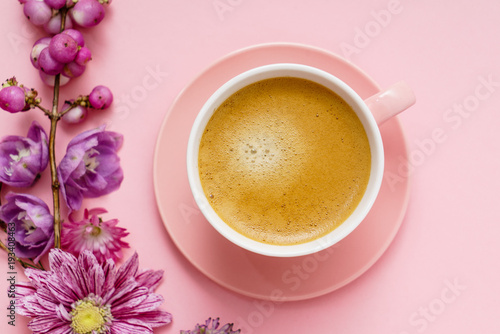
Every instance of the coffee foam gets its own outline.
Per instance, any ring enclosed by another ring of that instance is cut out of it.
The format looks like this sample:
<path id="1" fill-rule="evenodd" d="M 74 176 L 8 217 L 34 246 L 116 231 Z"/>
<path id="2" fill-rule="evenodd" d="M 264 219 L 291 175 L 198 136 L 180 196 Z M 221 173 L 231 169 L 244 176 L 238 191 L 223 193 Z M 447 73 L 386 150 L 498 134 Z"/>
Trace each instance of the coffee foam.
<path id="1" fill-rule="evenodd" d="M 334 229 L 353 211 L 365 190 L 369 175 L 370 159 L 368 140 L 359 120 L 350 107 L 334 93 L 323 87 L 303 79 L 289 78 L 277 78 L 263 81 L 245 88 L 228 99 L 215 113 L 207 126 L 200 145 L 199 168 L 203 188 L 212 206 L 222 219 L 237 231 L 254 239 L 273 244 L 296 244 L 317 238 Z"/>

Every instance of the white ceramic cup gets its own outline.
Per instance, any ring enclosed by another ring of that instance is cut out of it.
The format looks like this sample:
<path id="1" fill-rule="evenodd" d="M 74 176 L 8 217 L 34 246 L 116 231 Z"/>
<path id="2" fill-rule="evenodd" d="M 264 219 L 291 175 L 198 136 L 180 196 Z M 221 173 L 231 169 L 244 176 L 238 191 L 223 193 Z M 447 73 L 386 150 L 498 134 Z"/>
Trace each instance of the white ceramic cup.
<path id="1" fill-rule="evenodd" d="M 201 109 L 193 125 L 188 142 L 187 153 L 187 171 L 190 186 L 196 202 L 203 214 L 211 225 L 224 237 L 235 244 L 247 250 L 263 255 L 279 257 L 290 257 L 311 254 L 332 246 L 351 233 L 365 218 L 375 201 L 381 186 L 384 169 L 384 153 L 382 139 L 378 126 L 386 120 L 404 110 L 415 103 L 415 97 L 412 91 L 404 82 L 400 82 L 386 90 L 364 100 L 351 88 L 338 78 L 324 71 L 308 66 L 296 64 L 273 64 L 252 69 L 233 78 L 220 87 L 206 102 Z M 296 77 L 311 80 L 328 88 L 340 96 L 353 108 L 363 125 L 369 141 L 371 153 L 371 168 L 369 181 L 364 195 L 353 213 L 338 227 L 323 237 L 305 243 L 293 245 L 275 245 L 259 242 L 243 235 L 233 229 L 220 218 L 211 206 L 205 195 L 201 184 L 198 167 L 198 155 L 201 138 L 208 122 L 217 108 L 231 95 L 246 86 L 258 81 L 276 77 Z"/>

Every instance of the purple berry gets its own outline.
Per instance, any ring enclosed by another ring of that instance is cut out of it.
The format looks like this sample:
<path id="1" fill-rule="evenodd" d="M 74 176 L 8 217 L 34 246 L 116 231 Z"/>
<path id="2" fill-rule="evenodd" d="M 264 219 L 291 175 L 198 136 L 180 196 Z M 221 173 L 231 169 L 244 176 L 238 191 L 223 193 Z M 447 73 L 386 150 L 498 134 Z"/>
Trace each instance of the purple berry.
<path id="1" fill-rule="evenodd" d="M 44 0 L 45 3 L 49 6 L 54 9 L 60 9 L 66 5 L 66 0 Z"/>
<path id="2" fill-rule="evenodd" d="M 82 47 L 78 52 L 76 56 L 74 61 L 78 64 L 81 65 L 86 65 L 92 58 L 91 52 L 88 48 L 84 47 Z"/>
<path id="3" fill-rule="evenodd" d="M 45 73 L 40 70 L 39 73 L 41 80 L 47 85 L 51 87 L 53 87 L 55 84 L 55 75 L 49 75 Z M 60 76 L 60 86 L 63 86 L 67 84 L 70 80 L 70 78 L 64 76 Z"/>
<path id="4" fill-rule="evenodd" d="M 88 109 L 80 105 L 78 105 L 74 107 L 74 108 L 67 112 L 62 116 L 62 120 L 66 123 L 71 124 L 77 124 L 83 121 L 87 115 L 88 111 Z M 70 104 L 67 102 L 65 102 L 62 108 L 63 111 L 70 107 Z"/>
<path id="5" fill-rule="evenodd" d="M 87 66 L 78 64 L 75 62 L 71 62 L 67 64 L 66 63 L 61 74 L 65 76 L 70 78 L 74 78 L 79 76 L 83 74 Z"/>
<path id="6" fill-rule="evenodd" d="M 30 22 L 37 26 L 41 26 L 47 23 L 50 19 L 52 15 L 52 9 L 42 0 L 28 0 L 24 5 L 23 12 Z"/>
<path id="7" fill-rule="evenodd" d="M 70 36 L 76 41 L 78 46 L 83 47 L 85 44 L 83 36 L 81 32 L 75 29 L 67 29 L 63 31 L 62 34 L 66 34 Z"/>
<path id="8" fill-rule="evenodd" d="M 98 0 L 79 0 L 75 5 L 69 12 L 74 22 L 79 25 L 83 27 L 91 27 L 96 25 L 100 23 L 103 19 L 105 15 L 104 8 Z"/>
<path id="9" fill-rule="evenodd" d="M 16 113 L 22 111 L 25 107 L 25 91 L 21 87 L 15 86 L 9 86 L 0 90 L 0 108 L 1 108 L 11 113 Z"/>
<path id="10" fill-rule="evenodd" d="M 36 69 L 40 68 L 38 61 L 39 56 L 42 50 L 48 47 L 49 44 L 51 39 L 50 37 L 46 37 L 38 40 L 34 43 L 30 56 L 31 61 L 33 65 Z"/>
<path id="11" fill-rule="evenodd" d="M 52 38 L 50 37 L 45 37 L 38 39 L 34 44 L 34 45 L 43 44 L 48 46 L 49 45 Z"/>
<path id="12" fill-rule="evenodd" d="M 61 63 L 67 63 L 72 62 L 75 58 L 78 51 L 78 46 L 75 40 L 69 35 L 60 33 L 54 36 L 51 41 L 49 45 L 49 51 L 51 56 L 57 61 Z"/>
<path id="13" fill-rule="evenodd" d="M 49 47 L 47 47 L 40 52 L 38 59 L 38 63 L 40 67 L 40 70 L 47 74 L 52 75 L 60 74 L 63 69 L 64 65 L 63 63 L 59 62 L 52 57 L 49 51 Z"/>
<path id="14" fill-rule="evenodd" d="M 110 90 L 110 89 L 105 86 L 99 85 L 94 88 L 89 95 L 89 102 L 92 107 L 96 109 L 104 109 L 108 108 L 111 104 L 113 100 L 113 96 L 111 91 Z"/>
<path id="15" fill-rule="evenodd" d="M 47 23 L 43 25 L 45 31 L 50 34 L 54 35 L 59 33 L 60 32 L 61 22 L 61 14 L 56 14 L 58 15 L 53 16 Z M 72 20 L 67 16 L 65 20 L 65 25 L 64 29 L 68 29 L 72 28 L 73 24 L 72 25 Z"/>

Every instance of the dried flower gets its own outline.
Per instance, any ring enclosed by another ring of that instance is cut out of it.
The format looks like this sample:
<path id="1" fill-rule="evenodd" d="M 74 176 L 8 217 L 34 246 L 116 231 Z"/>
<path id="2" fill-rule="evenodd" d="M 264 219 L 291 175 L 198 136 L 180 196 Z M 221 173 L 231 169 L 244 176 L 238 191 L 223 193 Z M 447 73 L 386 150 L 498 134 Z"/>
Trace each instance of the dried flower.
<path id="1" fill-rule="evenodd" d="M 26 268 L 25 273 L 30 281 L 16 284 L 17 313 L 32 318 L 27 327 L 35 334 L 43 333 L 78 334 L 127 333 L 153 333 L 153 328 L 165 325 L 171 322 L 172 314 L 158 309 L 163 300 L 162 296 L 153 292 L 161 279 L 164 272 L 150 270 L 138 272 L 138 257 L 136 253 L 117 269 L 112 259 L 101 265 L 90 251 L 83 251 L 78 258 L 59 249 L 52 249 L 49 255 L 50 271 L 44 271 Z"/>
<path id="2" fill-rule="evenodd" d="M 129 248 L 129 244 L 120 239 L 130 234 L 123 228 L 117 227 L 118 219 L 112 219 L 104 222 L 99 216 L 97 216 L 108 212 L 102 208 L 95 208 L 90 210 L 85 209 L 83 220 L 75 222 L 73 212 L 69 217 L 69 222 L 63 223 L 62 238 L 62 246 L 76 256 L 85 250 L 90 250 L 96 256 L 97 260 L 101 263 L 110 258 L 116 261 L 122 257 L 122 253 L 121 249 L 125 247 Z"/>
<path id="3" fill-rule="evenodd" d="M 53 246 L 54 240 L 53 217 L 50 213 L 48 206 L 40 199 L 32 195 L 10 193 L 5 196 L 7 202 L 0 207 L 0 219 L 7 223 L 7 227 L 13 225 L 15 229 L 15 255 L 20 258 L 32 258 L 35 263 L 39 261 L 40 257 L 48 251 Z"/>
<path id="4" fill-rule="evenodd" d="M 66 154 L 61 161 L 58 168 L 58 178 L 61 185 L 62 194 L 70 210 L 78 210 L 81 206 L 83 198 L 95 198 L 109 193 L 118 189 L 123 179 L 123 172 L 120 166 L 120 160 L 117 154 L 117 150 L 122 146 L 123 140 L 123 136 L 117 133 L 104 130 L 104 125 L 99 128 L 87 131 L 75 137 L 68 145 Z"/>
<path id="5" fill-rule="evenodd" d="M 3 138 L 0 142 L 0 182 L 16 187 L 26 187 L 30 186 L 34 183 L 41 172 L 47 167 L 48 161 L 48 138 L 46 132 L 35 120 L 30 127 L 28 132 L 27 137 L 15 136 L 8 136 Z"/>
<path id="6" fill-rule="evenodd" d="M 236 334 L 240 333 L 240 329 L 233 331 L 233 324 L 228 323 L 223 326 L 219 329 L 219 318 L 213 319 L 209 317 L 203 325 L 197 324 L 193 330 L 187 330 L 189 331 L 181 330 L 179 334 Z"/>

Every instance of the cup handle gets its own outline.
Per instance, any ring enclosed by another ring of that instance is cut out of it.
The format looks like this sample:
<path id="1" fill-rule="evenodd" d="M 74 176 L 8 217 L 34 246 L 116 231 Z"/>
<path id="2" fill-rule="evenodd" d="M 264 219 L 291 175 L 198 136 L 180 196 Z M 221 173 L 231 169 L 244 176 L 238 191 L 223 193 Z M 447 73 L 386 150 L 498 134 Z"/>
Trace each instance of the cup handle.
<path id="1" fill-rule="evenodd" d="M 372 113 L 378 125 L 380 125 L 390 118 L 398 114 L 413 105 L 416 100 L 413 90 L 403 81 L 397 83 L 385 90 L 370 97 L 364 101 Z"/>

